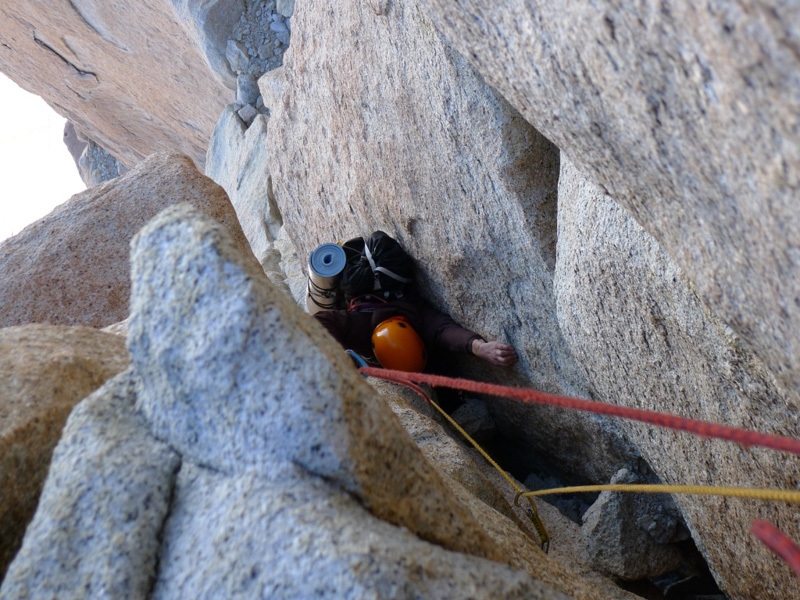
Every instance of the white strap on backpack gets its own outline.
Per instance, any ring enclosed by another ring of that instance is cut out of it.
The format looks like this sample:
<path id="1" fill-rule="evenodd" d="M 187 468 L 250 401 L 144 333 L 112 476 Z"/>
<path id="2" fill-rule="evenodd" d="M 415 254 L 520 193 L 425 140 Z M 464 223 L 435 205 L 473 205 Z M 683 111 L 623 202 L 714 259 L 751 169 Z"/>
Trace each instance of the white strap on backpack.
<path id="1" fill-rule="evenodd" d="M 376 266 L 375 262 L 369 249 L 367 243 L 364 246 L 364 252 L 366 256 L 375 277 L 374 290 L 380 290 L 381 288 L 378 274 L 382 273 L 393 279 L 402 283 L 410 283 L 414 279 L 403 277 L 384 267 Z"/>

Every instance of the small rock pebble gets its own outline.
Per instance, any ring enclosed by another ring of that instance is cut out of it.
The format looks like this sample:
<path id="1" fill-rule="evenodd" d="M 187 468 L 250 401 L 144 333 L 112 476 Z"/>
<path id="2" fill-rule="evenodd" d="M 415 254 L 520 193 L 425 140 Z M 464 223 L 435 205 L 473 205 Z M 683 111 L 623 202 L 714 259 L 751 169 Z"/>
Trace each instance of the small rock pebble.
<path id="1" fill-rule="evenodd" d="M 248 127 L 259 113 L 259 112 L 253 105 L 247 104 L 237 112 L 240 118 L 243 120 Z"/>

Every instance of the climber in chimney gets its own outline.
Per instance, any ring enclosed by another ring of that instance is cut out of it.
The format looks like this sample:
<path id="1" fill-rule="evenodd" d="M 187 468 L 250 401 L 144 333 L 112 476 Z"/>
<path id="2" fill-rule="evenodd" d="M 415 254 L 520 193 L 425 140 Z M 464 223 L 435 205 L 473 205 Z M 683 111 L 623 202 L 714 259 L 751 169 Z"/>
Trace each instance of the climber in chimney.
<path id="1" fill-rule="evenodd" d="M 358 365 L 370 364 L 396 370 L 442 372 L 446 369 L 446 351 L 474 355 L 492 365 L 510 367 L 518 361 L 517 353 L 512 346 L 496 341 L 487 341 L 478 334 L 459 325 L 450 316 L 435 309 L 419 293 L 413 283 L 413 261 L 397 241 L 380 230 L 366 238 L 356 238 L 341 245 L 325 244 L 313 252 L 309 264 L 309 284 L 307 306 L 317 319 L 348 352 Z M 338 275 L 324 277 L 337 271 Z"/>

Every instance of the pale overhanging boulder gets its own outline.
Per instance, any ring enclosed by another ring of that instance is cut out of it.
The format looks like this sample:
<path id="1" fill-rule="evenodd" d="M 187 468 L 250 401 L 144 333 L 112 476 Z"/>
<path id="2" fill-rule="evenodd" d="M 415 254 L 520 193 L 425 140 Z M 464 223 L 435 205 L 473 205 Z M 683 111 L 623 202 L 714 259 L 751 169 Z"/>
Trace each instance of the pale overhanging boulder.
<path id="1" fill-rule="evenodd" d="M 67 325 L 107 326 L 128 318 L 130 286 L 129 243 L 136 232 L 150 219 L 167 206 L 180 202 L 189 202 L 229 227 L 243 252 L 249 251 L 248 242 L 241 230 L 234 210 L 224 190 L 199 172 L 188 157 L 171 154 L 158 154 L 152 156 L 124 176 L 76 195 L 46 216 L 0 244 L 0 327 L 34 322 Z"/>
<path id="2" fill-rule="evenodd" d="M 531 544 L 530 555 L 520 555 L 486 532 L 468 506 L 452 496 L 451 488 L 421 455 L 389 409 L 355 369 L 324 329 L 270 283 L 251 256 L 241 254 L 223 226 L 184 204 L 164 211 L 133 242 L 133 310 L 128 341 L 133 366 L 85 400 L 73 413 L 53 461 L 41 505 L 0 592 L 7 598 L 47 594 L 67 598 L 92 594 L 134 597 L 250 597 L 267 593 L 276 598 L 319 593 L 335 597 L 377 596 L 567 598 L 526 574 L 540 572 L 581 599 L 598 597 L 589 585 L 582 589 L 574 574 L 560 565 L 548 576 L 546 556 Z"/>
<path id="3" fill-rule="evenodd" d="M 93 392 L 107 380 L 125 369 L 129 361 L 124 341 L 118 337 L 87 328 L 40 325 L 0 328 L 0 581 L 4 577 L 7 567 L 19 549 L 27 525 L 34 514 L 54 449 L 61 435 L 61 430 L 74 405 Z"/>
<path id="4" fill-rule="evenodd" d="M 500 7 L 495 1 L 467 0 L 457 3 L 440 0 L 424 4 L 439 29 L 502 95 L 555 144 L 592 180 L 630 211 L 631 215 L 666 248 L 704 300 L 768 366 L 795 406 L 800 396 L 800 260 L 798 253 L 800 214 L 796 209 L 800 156 L 798 119 L 800 100 L 800 45 L 794 26 L 800 18 L 800 6 L 766 0 L 745 6 L 735 3 L 703 4 L 682 0 L 659 6 L 652 3 L 573 2 L 557 3 L 535 0 L 515 0 Z"/>
<path id="5" fill-rule="evenodd" d="M 688 570 L 696 565 L 685 566 L 687 552 L 672 544 L 658 542 L 645 525 L 658 524 L 654 517 L 671 518 L 665 511 L 660 514 L 655 507 L 663 508 L 665 504 L 674 506 L 669 496 L 616 493 L 603 491 L 582 517 L 582 532 L 590 559 L 591 566 L 602 573 L 627 581 L 653 580 L 665 575 Z M 611 484 L 643 483 L 638 476 L 622 468 L 611 480 Z M 656 506 L 647 506 L 648 501 Z"/>
<path id="6" fill-rule="evenodd" d="M 556 273 L 556 292 L 560 325 L 598 397 L 605 402 L 662 411 L 756 430 L 800 437 L 800 416 L 794 403 L 787 399 L 767 368 L 751 353 L 733 331 L 712 314 L 666 251 L 620 206 L 580 174 L 569 161 L 562 159 L 559 198 L 559 249 Z M 756 517 L 770 521 L 795 540 L 800 539 L 796 508 L 783 504 L 678 495 L 676 500 L 697 543 L 722 589 L 732 598 L 784 598 L 800 596 L 800 580 L 775 555 L 754 541 L 748 529 Z M 623 421 L 623 426 L 664 483 L 795 489 L 800 478 L 800 458 L 762 449 L 745 449 L 733 443 L 700 439 L 694 436 Z"/>
<path id="7" fill-rule="evenodd" d="M 270 115 L 264 147 L 269 148 L 269 169 L 275 200 L 300 257 L 307 257 L 318 243 L 342 241 L 381 229 L 396 237 L 416 259 L 422 286 L 438 306 L 484 336 L 514 344 L 522 357 L 517 374 L 473 370 L 473 375 L 584 397 L 591 394 L 565 343 L 556 319 L 552 280 L 555 259 L 558 150 L 539 134 L 439 36 L 417 2 L 390 3 L 386 11 L 373 11 L 367 3 L 350 0 L 337 4 L 337 18 L 331 20 L 327 3 L 310 0 L 297 5 L 293 19 L 293 37 L 282 68 L 271 71 L 258 81 Z M 497 401 L 491 405 L 499 426 L 529 453 L 533 449 L 584 478 L 605 482 L 637 455 L 610 420 Z"/>
<path id="8" fill-rule="evenodd" d="M 37 3 L 13 0 L 0 4 L 0 70 L 25 89 L 41 97 L 60 114 L 76 124 L 87 136 L 130 168 L 154 152 L 178 152 L 190 156 L 202 169 L 208 139 L 230 92 L 215 79 L 182 26 L 168 0 L 149 0 L 133 3 L 118 3 L 99 0 L 78 0 Z"/>

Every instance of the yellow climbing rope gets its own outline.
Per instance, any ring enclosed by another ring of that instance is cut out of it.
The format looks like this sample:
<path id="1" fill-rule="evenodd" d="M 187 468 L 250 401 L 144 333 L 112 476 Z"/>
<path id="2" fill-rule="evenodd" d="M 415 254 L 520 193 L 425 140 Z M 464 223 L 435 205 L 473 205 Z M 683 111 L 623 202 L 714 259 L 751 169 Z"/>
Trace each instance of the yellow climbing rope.
<path id="1" fill-rule="evenodd" d="M 667 493 L 732 497 L 800 504 L 800 491 L 718 486 L 685 485 L 645 484 L 607 484 L 564 487 L 518 493 L 515 503 L 520 497 L 530 497 L 556 494 L 602 492 L 602 491 L 644 493 Z"/>
<path id="2" fill-rule="evenodd" d="M 550 539 L 549 535 L 544 525 L 539 516 L 538 511 L 531 497 L 504 471 L 474 439 L 446 412 L 434 401 L 430 397 L 423 393 L 421 389 L 416 389 L 417 393 L 422 393 L 425 398 L 460 434 L 464 436 L 481 455 L 496 469 L 517 492 L 515 499 L 515 505 L 519 507 L 518 500 L 521 496 L 525 496 L 530 505 L 527 513 L 540 539 L 541 546 L 545 553 L 549 552 Z"/>

